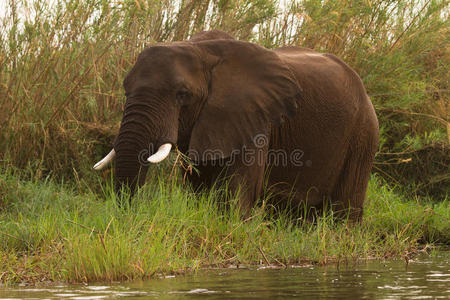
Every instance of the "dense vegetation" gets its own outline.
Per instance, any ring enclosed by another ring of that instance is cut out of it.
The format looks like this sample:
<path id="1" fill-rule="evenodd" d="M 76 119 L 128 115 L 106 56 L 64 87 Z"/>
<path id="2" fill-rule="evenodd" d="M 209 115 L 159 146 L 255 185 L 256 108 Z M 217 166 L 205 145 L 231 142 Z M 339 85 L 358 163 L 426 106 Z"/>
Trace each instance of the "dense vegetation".
<path id="1" fill-rule="evenodd" d="M 450 63 L 448 1 L 382 0 L 284 1 L 282 5 L 273 0 L 161 0 L 157 1 L 57 0 L 9 0 L 0 12 L 0 226 L 0 281 L 9 281 L 42 279 L 78 281 L 133 278 L 151 275 L 155 272 L 181 271 L 199 266 L 257 262 L 283 264 L 310 262 L 346 261 L 356 258 L 395 256 L 408 256 L 426 243 L 449 243 L 450 130 L 449 69 Z M 324 216 L 315 224 L 307 224 L 283 214 L 272 215 L 271 209 L 260 205 L 247 223 L 240 220 L 236 211 L 220 209 L 220 190 L 198 196 L 183 188 L 162 168 L 153 171 L 148 184 L 129 210 L 119 209 L 106 183 L 111 176 L 107 171 L 98 175 L 91 170 L 92 164 L 109 151 L 120 121 L 124 100 L 122 80 L 141 50 L 148 44 L 185 39 L 198 31 L 211 28 L 224 30 L 240 39 L 252 41 L 270 48 L 286 45 L 298 45 L 337 54 L 360 74 L 376 108 L 381 127 L 381 143 L 374 170 L 377 174 L 371 182 L 365 221 L 360 227 L 348 228 L 343 224 L 335 224 L 329 216 Z"/>
<path id="2" fill-rule="evenodd" d="M 334 222 L 331 215 L 323 215 L 314 223 L 302 218 L 294 218 L 265 205 L 265 200 L 256 207 L 250 219 L 242 220 L 237 209 L 226 209 L 225 201 L 235 202 L 234 198 L 226 198 L 220 189 L 199 195 L 179 185 L 175 179 L 168 180 L 165 172 L 147 184 L 135 198 L 132 206 L 119 208 L 112 189 L 107 186 L 98 196 L 82 187 L 83 192 L 72 185 L 57 183 L 51 180 L 35 182 L 20 180 L 14 172 L 10 171 L 0 175 L 0 194 L 9 201 L 0 216 L 0 275 L 2 281 L 10 283 L 21 281 L 37 283 L 43 280 L 78 282 L 121 280 L 144 278 L 154 275 L 195 270 L 201 267 L 258 264 L 285 266 L 296 264 L 354 263 L 361 259 L 398 257 L 407 261 L 421 251 L 429 251 L 435 243 L 450 243 L 450 213 L 448 200 L 435 204 L 422 200 L 407 201 L 386 186 L 376 177 L 371 181 L 363 224 L 356 226 L 346 226 L 345 222 Z"/>
<path id="3" fill-rule="evenodd" d="M 203 29 L 215 28 L 225 30 L 237 38 L 256 42 L 270 48 L 286 45 L 299 45 L 336 54 L 342 58 L 360 74 L 377 110 L 382 132 L 381 145 L 374 170 L 382 176 L 414 193 L 430 194 L 442 199 L 447 194 L 450 180 L 449 119 L 449 66 L 450 62 L 448 12 L 448 1 L 385 0 L 365 1 L 344 0 L 332 1 L 287 1 L 283 7 L 273 0 L 139 1 L 73 0 L 57 1 L 35 0 L 16 1 L 10 0 L 1 18 L 0 54 L 0 159 L 5 163 L 34 171 L 33 176 L 41 177 L 49 174 L 88 180 L 93 177 L 89 166 L 107 151 L 117 130 L 124 101 L 122 80 L 141 50 L 148 44 L 163 41 L 182 40 Z"/>

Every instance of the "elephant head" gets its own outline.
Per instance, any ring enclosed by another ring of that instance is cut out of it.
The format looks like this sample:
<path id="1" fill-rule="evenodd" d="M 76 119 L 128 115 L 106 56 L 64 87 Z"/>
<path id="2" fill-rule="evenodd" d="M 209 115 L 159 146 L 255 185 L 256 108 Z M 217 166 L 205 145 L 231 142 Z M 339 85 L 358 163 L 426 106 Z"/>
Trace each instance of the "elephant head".
<path id="1" fill-rule="evenodd" d="M 188 153 L 195 162 L 205 161 L 205 152 L 212 150 L 217 156 L 209 159 L 229 157 L 233 150 L 251 144 L 254 136 L 266 132 L 269 124 L 278 124 L 286 117 L 291 117 L 295 114 L 300 93 L 300 88 L 290 69 L 280 60 L 276 53 L 254 44 L 230 39 L 212 40 L 197 40 L 155 45 L 145 49 L 139 55 L 135 64 L 124 80 L 126 102 L 119 133 L 116 139 L 113 151 L 93 167 L 100 170 L 115 157 L 115 168 L 116 188 L 126 183 L 133 190 L 144 183 L 147 166 L 144 162 L 158 163 L 167 157 L 173 145 L 177 145 L 182 152 Z"/>

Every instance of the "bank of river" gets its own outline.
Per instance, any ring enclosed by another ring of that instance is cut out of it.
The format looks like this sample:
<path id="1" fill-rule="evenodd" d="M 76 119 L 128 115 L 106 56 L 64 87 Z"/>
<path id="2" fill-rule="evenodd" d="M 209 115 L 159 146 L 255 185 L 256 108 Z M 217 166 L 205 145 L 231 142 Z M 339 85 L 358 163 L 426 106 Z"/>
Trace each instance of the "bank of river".
<path id="1" fill-rule="evenodd" d="M 231 265 L 242 264 L 256 266 L 263 264 L 281 266 L 303 264 L 322 265 L 352 263 L 373 259 L 412 259 L 424 249 L 432 249 L 435 244 L 450 245 L 450 208 L 448 200 L 436 202 L 420 198 L 409 199 L 383 184 L 375 178 L 370 182 L 363 223 L 350 225 L 343 220 L 337 221 L 329 214 L 317 215 L 313 223 L 304 217 L 276 211 L 270 206 L 263 203 L 256 206 L 250 218 L 243 220 L 236 206 L 225 208 L 223 203 L 237 200 L 224 195 L 219 189 L 202 194 L 192 192 L 174 182 L 170 186 L 164 181 L 150 183 L 136 195 L 130 207 L 118 207 L 114 191 L 106 189 L 104 194 L 96 194 L 72 188 L 52 181 L 38 182 L 23 180 L 12 175 L 0 174 L 0 181 L 5 182 L 3 194 L 8 201 L 0 211 L 0 283 L 11 287 L 20 284 L 36 286 L 44 282 L 84 283 L 107 282 L 128 282 L 153 279 L 159 275 L 190 274 L 197 270 L 212 267 L 225 268 Z"/>
<path id="2" fill-rule="evenodd" d="M 58 299 L 62 298 L 73 299 L 106 299 L 126 297 L 128 299 L 142 299 L 142 297 L 158 297 L 164 299 L 192 298 L 225 299 L 255 299 L 283 297 L 322 298 L 364 299 L 401 299 L 448 298 L 450 294 L 450 250 L 438 252 L 430 256 L 420 256 L 408 263 L 402 260 L 372 261 L 361 262 L 355 265 L 349 265 L 307 266 L 295 268 L 281 269 L 260 268 L 252 269 L 223 269 L 199 271 L 195 274 L 183 276 L 172 276 L 144 281 L 106 285 L 60 285 L 44 287 L 26 287 L 0 288 L 0 299 Z"/>

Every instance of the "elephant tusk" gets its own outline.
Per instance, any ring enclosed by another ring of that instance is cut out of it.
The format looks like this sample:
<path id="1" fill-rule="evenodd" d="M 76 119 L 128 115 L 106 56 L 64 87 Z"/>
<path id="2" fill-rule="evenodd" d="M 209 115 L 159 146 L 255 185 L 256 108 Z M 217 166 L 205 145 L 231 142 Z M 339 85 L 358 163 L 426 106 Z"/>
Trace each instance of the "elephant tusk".
<path id="1" fill-rule="evenodd" d="M 152 163 L 158 163 L 164 160 L 169 154 L 171 150 L 172 145 L 171 143 L 168 143 L 161 145 L 156 153 L 150 156 L 147 160 Z"/>
<path id="2" fill-rule="evenodd" d="M 101 170 L 105 168 L 108 164 L 110 164 L 114 157 L 115 157 L 116 153 L 114 149 L 112 149 L 109 154 L 108 154 L 101 160 L 94 165 L 93 169 L 97 170 Z"/>

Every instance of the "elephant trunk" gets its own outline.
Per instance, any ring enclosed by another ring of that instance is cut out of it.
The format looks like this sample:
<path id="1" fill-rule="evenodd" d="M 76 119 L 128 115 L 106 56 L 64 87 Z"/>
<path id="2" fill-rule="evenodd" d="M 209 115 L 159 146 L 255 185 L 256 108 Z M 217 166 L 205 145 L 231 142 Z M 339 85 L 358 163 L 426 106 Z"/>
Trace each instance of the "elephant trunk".
<path id="1" fill-rule="evenodd" d="M 124 115 L 118 135 L 114 145 L 114 149 L 116 153 L 115 160 L 115 189 L 118 194 L 124 186 L 127 186 L 133 195 L 137 187 L 144 185 L 146 175 L 150 162 L 155 163 L 162 161 L 168 155 L 171 145 L 175 144 L 177 139 L 178 125 L 178 120 L 177 111 L 171 110 L 166 106 L 166 110 L 160 109 L 150 109 L 138 103 L 128 102 L 125 109 Z"/>
<path id="2" fill-rule="evenodd" d="M 114 145 L 114 149 L 116 153 L 115 166 L 115 189 L 118 194 L 124 187 L 128 187 L 131 193 L 133 194 L 136 188 L 144 183 L 148 167 L 148 164 L 146 160 L 149 154 L 150 136 L 143 134 L 138 134 L 147 132 L 141 128 L 128 128 L 132 126 L 122 125 Z"/>

